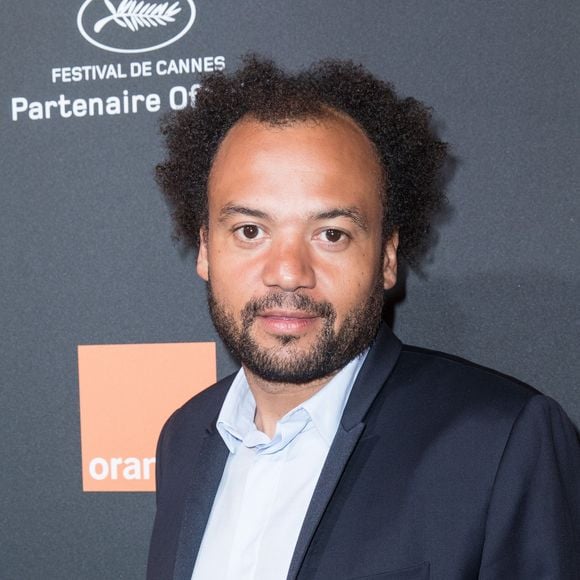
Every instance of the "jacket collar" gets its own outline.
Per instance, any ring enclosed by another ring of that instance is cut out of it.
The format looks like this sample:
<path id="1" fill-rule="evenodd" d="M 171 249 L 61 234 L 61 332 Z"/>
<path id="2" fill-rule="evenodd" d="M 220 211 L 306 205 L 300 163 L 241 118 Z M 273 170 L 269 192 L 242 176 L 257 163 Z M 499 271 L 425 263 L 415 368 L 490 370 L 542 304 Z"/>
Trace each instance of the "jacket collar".
<path id="1" fill-rule="evenodd" d="M 402 346 L 400 341 L 385 324 L 382 324 L 354 384 L 352 392 L 342 417 L 341 423 L 344 429 L 348 431 L 363 420 L 367 412 L 395 365 L 400 353 Z"/>
<path id="2" fill-rule="evenodd" d="M 347 463 L 366 426 L 363 421 L 370 407 L 394 368 L 402 347 L 401 343 L 386 325 L 382 325 L 355 382 L 336 435 L 316 486 L 298 538 L 287 578 L 289 580 L 295 580 L 299 574 L 310 544 Z"/>

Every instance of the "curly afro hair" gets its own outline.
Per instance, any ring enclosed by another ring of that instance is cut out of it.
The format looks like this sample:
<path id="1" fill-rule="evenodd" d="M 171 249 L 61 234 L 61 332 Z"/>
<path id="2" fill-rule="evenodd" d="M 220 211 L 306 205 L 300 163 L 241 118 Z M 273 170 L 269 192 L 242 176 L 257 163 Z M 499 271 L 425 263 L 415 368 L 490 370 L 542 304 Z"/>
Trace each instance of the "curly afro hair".
<path id="1" fill-rule="evenodd" d="M 444 202 L 440 173 L 445 160 L 446 144 L 438 140 L 430 125 L 430 110 L 414 98 L 399 98 L 392 86 L 374 77 L 361 66 L 345 61 L 328 60 L 315 64 L 308 70 L 294 74 L 287 73 L 268 60 L 251 55 L 244 58 L 242 68 L 231 74 L 220 72 L 205 76 L 196 95 L 195 106 L 169 113 L 162 121 L 161 132 L 165 137 L 168 154 L 166 161 L 156 167 L 156 179 L 170 206 L 175 225 L 176 236 L 189 248 L 198 249 L 200 228 L 208 223 L 207 186 L 212 163 L 220 143 L 230 128 L 243 117 L 251 117 L 266 124 L 281 125 L 297 121 L 327 117 L 329 108 L 349 116 L 361 127 L 373 144 L 384 171 L 383 188 L 383 235 L 385 239 L 395 231 L 399 232 L 399 252 L 412 266 L 417 264 L 426 247 L 431 219 Z"/>

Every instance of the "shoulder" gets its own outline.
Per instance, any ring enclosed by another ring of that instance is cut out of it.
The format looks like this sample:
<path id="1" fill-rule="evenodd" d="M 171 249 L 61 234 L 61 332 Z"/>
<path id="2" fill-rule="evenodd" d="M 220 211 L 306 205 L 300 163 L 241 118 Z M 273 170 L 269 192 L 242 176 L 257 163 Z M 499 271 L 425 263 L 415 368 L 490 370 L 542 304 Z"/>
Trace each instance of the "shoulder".
<path id="1" fill-rule="evenodd" d="M 235 376 L 235 373 L 226 377 L 194 396 L 174 412 L 167 420 L 162 430 L 160 439 L 171 440 L 186 438 L 191 438 L 197 435 L 203 435 L 215 422 L 229 388 Z"/>
<path id="2" fill-rule="evenodd" d="M 439 396 L 458 396 L 466 400 L 479 400 L 506 404 L 523 405 L 532 398 L 542 395 L 537 389 L 513 377 L 462 358 L 445 353 L 412 346 L 405 345 L 402 349 L 395 371 L 399 380 L 403 379 L 414 383 L 419 386 L 423 385 Z"/>
<path id="3" fill-rule="evenodd" d="M 419 423 L 430 433 L 459 433 L 483 444 L 491 439 L 506 441 L 521 415 L 547 419 L 564 414 L 557 403 L 534 388 L 512 377 L 452 355 L 411 346 L 403 346 L 396 363 L 376 402 L 377 420 L 392 408 L 406 411 L 404 415 Z"/>
<path id="4" fill-rule="evenodd" d="M 215 408 L 218 411 L 237 373 L 233 373 L 200 392 L 190 399 L 178 409 L 174 413 L 175 418 L 186 418 L 191 415 L 200 414 L 206 414 Z"/>
<path id="5" fill-rule="evenodd" d="M 557 402 L 530 386 L 514 378 L 454 356 L 419 348 L 404 346 L 391 373 L 384 384 L 367 417 L 367 424 L 371 433 L 384 439 L 384 445 L 388 446 L 402 434 L 406 453 L 413 453 L 437 466 L 434 470 L 451 473 L 456 469 L 468 469 L 490 485 L 501 463 L 505 462 L 509 465 L 535 465 L 541 454 L 549 458 L 558 455 L 564 465 L 578 465 L 579 451 L 577 435 L 570 420 Z"/>

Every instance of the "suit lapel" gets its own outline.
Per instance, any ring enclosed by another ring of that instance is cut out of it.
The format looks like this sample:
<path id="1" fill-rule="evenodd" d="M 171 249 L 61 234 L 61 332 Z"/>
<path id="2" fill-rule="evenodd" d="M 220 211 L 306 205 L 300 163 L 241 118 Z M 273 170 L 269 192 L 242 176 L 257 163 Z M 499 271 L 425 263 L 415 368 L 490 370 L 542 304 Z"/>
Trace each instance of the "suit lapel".
<path id="1" fill-rule="evenodd" d="M 173 580 L 190 580 L 195 562 L 214 500 L 223 472 L 229 451 L 218 432 L 215 428 L 210 428 L 202 444 L 193 472 L 194 476 L 190 485 L 185 504 L 178 544 Z"/>
<path id="2" fill-rule="evenodd" d="M 294 580 L 297 576 L 305 555 L 313 536 L 346 464 L 364 428 L 365 424 L 361 423 L 347 432 L 340 426 L 322 471 L 314 492 L 300 532 L 287 576 L 288 580 Z"/>
<path id="3" fill-rule="evenodd" d="M 310 544 L 347 463 L 365 427 L 363 420 L 372 403 L 393 369 L 401 350 L 401 343 L 384 324 L 380 330 L 355 382 L 336 435 L 316 486 L 298 538 L 287 578 L 289 580 L 296 580 Z"/>

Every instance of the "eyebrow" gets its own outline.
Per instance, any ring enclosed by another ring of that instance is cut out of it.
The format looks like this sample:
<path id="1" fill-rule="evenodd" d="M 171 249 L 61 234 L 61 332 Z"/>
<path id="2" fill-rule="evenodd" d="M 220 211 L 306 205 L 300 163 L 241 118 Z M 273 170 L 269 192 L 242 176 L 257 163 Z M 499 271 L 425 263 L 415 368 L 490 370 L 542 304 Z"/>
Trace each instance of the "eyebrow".
<path id="1" fill-rule="evenodd" d="M 268 214 L 260 210 L 250 208 L 234 204 L 228 204 L 220 210 L 219 221 L 222 222 L 226 220 L 231 216 L 239 214 L 251 217 L 262 219 L 267 219 L 269 218 Z"/>
<path id="2" fill-rule="evenodd" d="M 340 207 L 313 214 L 308 218 L 315 221 L 344 217 L 350 220 L 363 231 L 367 232 L 369 228 L 368 221 L 356 207 Z M 230 217 L 236 215 L 242 215 L 262 219 L 272 219 L 270 215 L 263 211 L 245 206 L 238 205 L 229 203 L 220 210 L 219 221 L 221 222 L 225 221 Z"/>
<path id="3" fill-rule="evenodd" d="M 368 221 L 356 207 L 347 207 L 345 208 L 335 208 L 331 210 L 319 213 L 313 216 L 315 220 L 333 219 L 340 217 L 345 217 L 351 220 L 356 225 L 365 232 L 368 231 Z"/>

